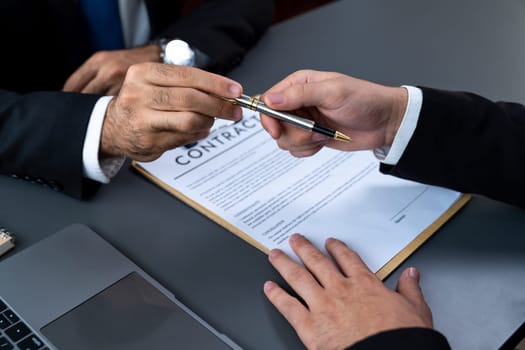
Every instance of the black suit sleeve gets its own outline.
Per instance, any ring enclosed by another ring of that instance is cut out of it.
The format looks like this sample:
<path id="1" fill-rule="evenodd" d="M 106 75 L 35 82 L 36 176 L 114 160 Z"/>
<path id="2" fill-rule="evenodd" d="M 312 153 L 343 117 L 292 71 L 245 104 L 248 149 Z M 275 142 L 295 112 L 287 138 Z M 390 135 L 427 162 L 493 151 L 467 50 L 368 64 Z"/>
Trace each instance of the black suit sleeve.
<path id="1" fill-rule="evenodd" d="M 40 92 L 23 95 L 0 90 L 0 173 L 7 175 L 24 178 L 47 185 L 75 197 L 81 197 L 91 193 L 98 187 L 96 183 L 82 177 L 82 150 L 88 122 L 93 108 L 99 96 L 56 92 Z"/>
<path id="2" fill-rule="evenodd" d="M 515 103 L 493 102 L 474 94 L 458 92 L 449 92 L 426 88 L 422 88 L 423 94 L 423 103 L 416 129 L 404 153 L 396 166 L 381 165 L 381 171 L 400 177 L 421 182 L 450 188 L 463 192 L 480 194 L 525 208 L 525 198 L 523 189 L 525 184 L 525 167 L 521 164 L 525 159 L 525 106 Z"/>
<path id="3" fill-rule="evenodd" d="M 361 350 L 392 349 L 415 350 L 419 350 L 423 349 L 428 350 L 450 350 L 450 347 L 445 337 L 440 333 L 432 329 L 420 328 L 403 328 L 382 332 L 364 339 L 350 347 L 346 350 Z"/>
<path id="4" fill-rule="evenodd" d="M 213 61 L 210 70 L 223 72 L 239 64 L 248 49 L 253 46 L 271 24 L 274 8 L 273 0 L 208 0 L 188 14 L 179 18 L 160 33 L 158 37 L 177 38 L 184 40 L 207 55 Z"/>

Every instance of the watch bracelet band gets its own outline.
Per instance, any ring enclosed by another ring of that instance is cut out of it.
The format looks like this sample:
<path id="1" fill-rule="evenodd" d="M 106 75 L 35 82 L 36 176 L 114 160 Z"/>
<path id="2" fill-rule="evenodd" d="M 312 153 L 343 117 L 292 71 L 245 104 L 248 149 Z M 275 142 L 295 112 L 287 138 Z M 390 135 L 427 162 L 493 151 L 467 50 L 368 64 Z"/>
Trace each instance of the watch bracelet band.
<path id="1" fill-rule="evenodd" d="M 165 53 L 166 47 L 169 42 L 171 39 L 164 38 L 160 38 L 160 39 L 153 40 L 148 43 L 153 44 L 160 46 L 160 58 L 161 62 L 164 62 Z"/>

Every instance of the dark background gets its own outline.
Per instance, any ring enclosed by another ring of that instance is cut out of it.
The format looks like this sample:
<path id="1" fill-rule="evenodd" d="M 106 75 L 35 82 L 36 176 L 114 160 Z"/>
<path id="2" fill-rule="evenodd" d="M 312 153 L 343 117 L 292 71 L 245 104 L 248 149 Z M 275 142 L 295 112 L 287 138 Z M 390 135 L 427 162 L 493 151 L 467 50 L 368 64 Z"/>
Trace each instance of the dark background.
<path id="1" fill-rule="evenodd" d="M 273 22 L 275 23 L 289 18 L 305 12 L 312 9 L 322 5 L 334 1 L 332 0 L 304 0 L 300 1 L 294 0 L 275 0 L 276 7 Z M 200 4 L 203 0 L 187 0 L 184 9 L 183 13 L 189 11 L 196 6 Z"/>

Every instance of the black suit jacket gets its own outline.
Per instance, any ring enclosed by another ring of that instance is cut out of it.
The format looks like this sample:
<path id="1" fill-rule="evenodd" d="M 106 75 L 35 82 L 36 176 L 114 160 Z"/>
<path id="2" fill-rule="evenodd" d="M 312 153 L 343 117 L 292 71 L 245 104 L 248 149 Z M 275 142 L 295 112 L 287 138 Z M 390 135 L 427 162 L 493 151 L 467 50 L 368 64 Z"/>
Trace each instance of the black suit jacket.
<path id="1" fill-rule="evenodd" d="M 86 26 L 77 0 L 1 0 L 0 5 L 0 29 L 3 45 L 0 61 L 0 173 L 46 183 L 52 187 L 77 197 L 90 192 L 98 186 L 82 177 L 82 148 L 87 125 L 91 111 L 98 96 L 82 94 L 68 94 L 59 92 L 66 80 L 93 52 L 89 45 Z M 186 16 L 180 17 L 183 0 L 146 0 L 151 29 L 151 38 L 181 38 L 208 55 L 214 64 L 211 69 L 221 72 L 238 64 L 245 53 L 265 31 L 270 24 L 273 12 L 273 0 L 209 0 Z"/>
<path id="2" fill-rule="evenodd" d="M 3 48 L 0 57 L 0 88 L 18 92 L 26 92 L 44 90 L 60 90 L 66 80 L 93 52 L 89 44 L 86 25 L 77 0 L 1 0 L 0 5 L 0 32 L 2 36 Z M 151 27 L 151 39 L 164 38 L 181 38 L 208 55 L 214 63 L 213 71 L 224 71 L 238 64 L 245 53 L 267 29 L 271 22 L 274 7 L 272 0 L 208 0 L 187 15 L 180 17 L 184 0 L 145 0 Z"/>
<path id="3" fill-rule="evenodd" d="M 404 328 L 382 332 L 371 336 L 365 339 L 360 341 L 347 349 L 348 350 L 381 350 L 385 349 L 400 350 L 450 350 L 450 347 L 445 337 L 440 333 L 434 330 L 423 328 Z"/>
<path id="4" fill-rule="evenodd" d="M 525 160 L 525 107 L 519 104 L 500 102 L 495 103 L 472 93 L 442 91 L 423 87 L 423 104 L 415 131 L 404 153 L 396 166 L 381 164 L 381 172 L 420 182 L 451 188 L 462 192 L 482 194 L 492 198 L 525 208 L 525 171 L 520 164 Z M 450 349 L 449 345 L 443 336 L 436 331 L 416 328 L 387 331 L 370 337 L 349 348 L 353 350 L 376 349 Z"/>
<path id="5" fill-rule="evenodd" d="M 525 169 L 521 164 L 525 159 L 525 106 L 515 103 L 493 102 L 472 93 L 442 91 L 423 87 L 423 101 L 422 108 L 416 129 L 404 153 L 396 166 L 381 165 L 381 170 L 386 173 L 416 181 L 450 188 L 463 192 L 480 194 L 521 207 L 525 208 Z"/>
<path id="6" fill-rule="evenodd" d="M 51 92 L 36 92 L 23 95 L 0 90 L 0 173 L 44 184 L 58 191 L 64 191 L 70 195 L 77 197 L 81 197 L 94 191 L 99 186 L 94 182 L 82 177 L 82 151 L 85 134 L 92 109 L 99 97 L 95 95 Z"/>

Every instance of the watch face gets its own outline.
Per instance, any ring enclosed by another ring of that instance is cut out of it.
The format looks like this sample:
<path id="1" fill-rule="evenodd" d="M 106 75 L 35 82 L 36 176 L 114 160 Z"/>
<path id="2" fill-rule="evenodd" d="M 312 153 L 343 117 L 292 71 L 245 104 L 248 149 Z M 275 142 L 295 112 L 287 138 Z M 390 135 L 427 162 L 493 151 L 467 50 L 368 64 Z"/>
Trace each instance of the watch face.
<path id="1" fill-rule="evenodd" d="M 186 42 L 182 40 L 176 39 L 177 40 L 172 40 L 166 45 L 164 57 L 164 63 L 189 66 L 193 66 L 195 62 L 195 53 Z"/>

